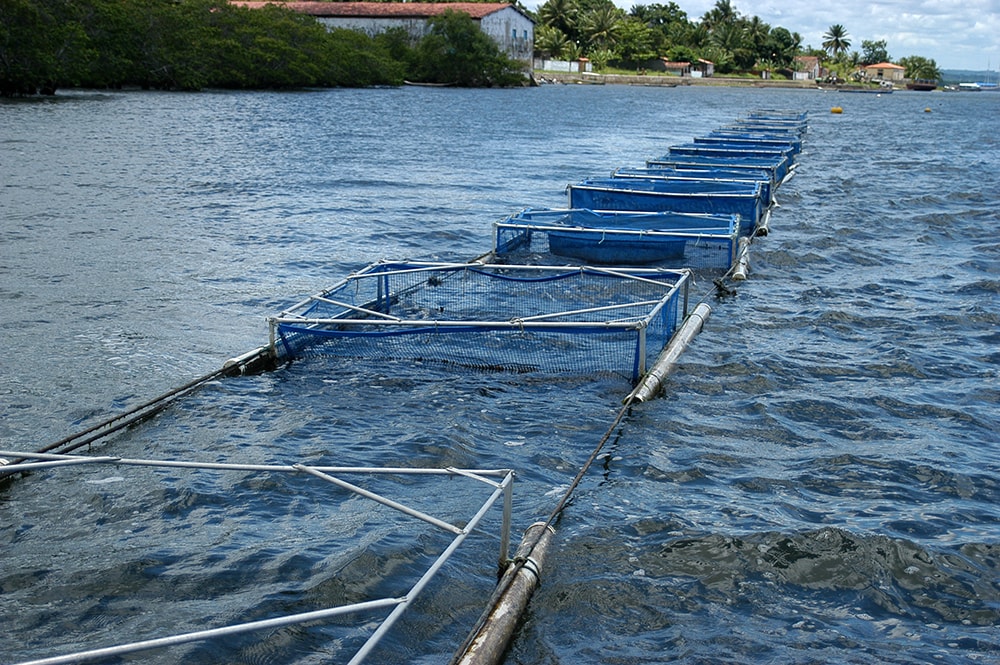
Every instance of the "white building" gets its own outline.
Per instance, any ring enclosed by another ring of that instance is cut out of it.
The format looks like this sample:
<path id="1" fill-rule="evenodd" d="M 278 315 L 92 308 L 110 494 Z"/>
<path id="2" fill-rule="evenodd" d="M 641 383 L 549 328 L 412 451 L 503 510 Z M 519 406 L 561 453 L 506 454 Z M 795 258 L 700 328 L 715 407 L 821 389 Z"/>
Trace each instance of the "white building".
<path id="1" fill-rule="evenodd" d="M 872 81 L 880 81 L 901 82 L 904 80 L 905 68 L 901 66 L 886 62 L 865 66 L 863 69 L 868 79 Z"/>
<path id="2" fill-rule="evenodd" d="M 415 38 L 423 37 L 428 31 L 428 20 L 449 10 L 467 14 L 479 25 L 481 30 L 493 39 L 510 58 L 525 62 L 530 67 L 532 61 L 534 34 L 534 21 L 511 4 L 456 2 L 452 3 L 392 2 L 258 2 L 235 1 L 231 4 L 251 8 L 260 8 L 270 3 L 312 16 L 330 29 L 341 28 L 355 30 L 372 36 L 391 28 L 403 28 Z"/>
<path id="3" fill-rule="evenodd" d="M 821 70 L 820 59 L 816 56 L 795 56 L 794 61 L 794 67 L 793 80 L 814 80 L 820 78 Z"/>

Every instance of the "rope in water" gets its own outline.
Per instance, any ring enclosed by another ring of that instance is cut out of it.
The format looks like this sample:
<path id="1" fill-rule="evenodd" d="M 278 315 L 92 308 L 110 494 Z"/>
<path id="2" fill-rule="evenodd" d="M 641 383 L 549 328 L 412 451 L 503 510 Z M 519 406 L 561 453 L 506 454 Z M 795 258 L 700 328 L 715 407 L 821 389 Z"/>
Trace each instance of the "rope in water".
<path id="1" fill-rule="evenodd" d="M 47 445 L 34 452 L 39 453 L 54 452 L 67 453 L 85 446 L 121 430 L 150 418 L 164 410 L 180 398 L 187 395 L 209 382 L 224 376 L 228 376 L 245 372 L 248 367 L 262 359 L 263 349 L 258 349 L 239 358 L 231 360 L 221 367 L 147 401 L 127 411 L 110 417 L 83 430 L 70 435 Z M 26 460 L 15 458 L 0 468 L 0 480 L 18 473 L 17 464 Z"/>
<path id="2" fill-rule="evenodd" d="M 151 417 L 164 410 L 177 400 L 213 380 L 226 376 L 243 373 L 250 366 L 261 361 L 265 353 L 265 349 L 259 349 L 226 363 L 223 367 L 196 378 L 125 412 L 111 417 L 88 428 L 45 446 L 36 453 L 56 451 L 63 453 L 70 452 Z M 520 571 L 532 565 L 532 554 L 545 534 L 561 517 L 576 490 L 636 401 L 636 393 L 632 392 L 626 398 L 610 424 L 555 506 L 535 534 L 534 539 L 526 543 L 525 554 L 510 562 L 508 569 L 493 593 L 490 602 L 463 644 L 455 653 L 457 658 L 467 651 Z M 721 297 L 736 293 L 724 283 L 733 277 L 735 265 L 723 277 L 713 280 L 714 288 L 703 293 L 696 304 L 701 304 L 714 294 Z M 24 460 L 12 460 L 8 468 L 0 468 L 0 480 L 17 473 L 16 464 Z"/>
<path id="3" fill-rule="evenodd" d="M 510 587 L 517 578 L 517 573 L 532 564 L 532 554 L 549 529 L 559 520 L 569 503 L 573 494 L 595 461 L 600 458 L 602 450 L 628 414 L 636 400 L 637 393 L 633 391 L 627 396 L 610 424 L 553 509 L 545 520 L 534 525 L 542 527 L 534 530 L 533 540 L 524 542 L 523 547 L 526 554 L 510 561 L 498 585 L 494 590 L 487 606 L 451 660 L 450 665 L 457 664 L 468 651 L 484 628 Z M 717 298 L 732 295 L 736 292 L 725 284 L 725 280 L 732 278 L 735 269 L 735 265 L 724 276 L 713 281 L 714 288 L 702 294 L 695 307 L 709 299 L 714 294 Z M 532 570 L 536 577 L 538 571 Z"/>

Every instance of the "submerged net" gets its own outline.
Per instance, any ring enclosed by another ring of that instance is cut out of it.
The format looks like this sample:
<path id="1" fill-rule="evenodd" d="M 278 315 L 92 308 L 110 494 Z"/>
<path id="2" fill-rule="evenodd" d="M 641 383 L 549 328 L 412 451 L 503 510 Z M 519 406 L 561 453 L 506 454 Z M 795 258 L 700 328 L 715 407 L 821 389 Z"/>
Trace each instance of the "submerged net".
<path id="1" fill-rule="evenodd" d="M 374 264 L 270 319 L 272 345 L 279 358 L 292 358 L 317 353 L 378 360 L 411 360 L 448 362 L 479 369 L 568 373 L 608 373 L 636 380 L 668 340 L 685 313 L 688 272 L 662 269 L 614 269 L 543 266 L 383 262 Z"/>

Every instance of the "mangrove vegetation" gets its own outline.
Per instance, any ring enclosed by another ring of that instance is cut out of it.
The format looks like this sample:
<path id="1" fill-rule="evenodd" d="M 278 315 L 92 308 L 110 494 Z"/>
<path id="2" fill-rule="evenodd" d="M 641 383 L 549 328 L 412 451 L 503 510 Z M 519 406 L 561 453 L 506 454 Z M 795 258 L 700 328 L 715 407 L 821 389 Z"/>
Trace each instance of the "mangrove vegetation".
<path id="1" fill-rule="evenodd" d="M 273 4 L 254 10 L 219 0 L 0 0 L 0 95 L 32 95 L 67 87 L 190 90 L 208 88 L 265 89 L 394 85 L 409 81 L 467 86 L 524 85 L 524 64 L 508 58 L 468 15 L 451 11 L 431 19 L 426 34 L 417 40 L 399 28 L 373 36 L 342 29 L 329 30 L 313 17 Z M 720 0 L 699 19 L 691 19 L 675 2 L 635 5 L 628 13 L 609 0 L 547 0 L 531 13 L 515 0 L 513 4 L 535 20 L 535 57 L 572 61 L 587 58 L 597 72 L 610 68 L 642 71 L 652 62 L 711 62 L 715 75 L 790 77 L 808 65 L 799 56 L 815 56 L 832 78 L 858 79 L 866 65 L 891 61 L 885 41 L 862 41 L 860 51 L 851 49 L 852 41 L 843 24 L 831 25 L 818 49 L 803 44 L 801 34 L 737 12 L 730 0 Z M 940 79 L 936 62 L 919 56 L 899 59 L 909 78 Z"/>
<path id="2" fill-rule="evenodd" d="M 119 0 L 0 0 L 0 96 L 48 94 L 65 87 L 194 90 L 208 88 L 267 89 L 314 87 L 360 87 L 403 84 L 404 79 L 471 86 L 499 86 L 523 83 L 523 64 L 508 59 L 465 13 L 449 12 L 432 19 L 428 34 L 417 41 L 401 30 L 392 30 L 374 37 L 343 29 L 329 31 L 312 17 L 270 4 L 262 9 L 245 9 L 220 0 L 144 0 L 136 3 Z"/>

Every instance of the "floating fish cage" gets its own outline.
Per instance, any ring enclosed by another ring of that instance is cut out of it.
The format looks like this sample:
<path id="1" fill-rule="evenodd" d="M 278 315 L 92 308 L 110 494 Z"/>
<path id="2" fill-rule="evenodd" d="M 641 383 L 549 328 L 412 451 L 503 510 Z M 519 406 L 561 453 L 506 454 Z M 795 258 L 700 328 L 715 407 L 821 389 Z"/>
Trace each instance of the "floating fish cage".
<path id="1" fill-rule="evenodd" d="M 802 142 L 801 138 L 782 137 L 773 133 L 742 132 L 734 131 L 726 132 L 718 130 L 703 136 L 693 138 L 693 144 L 703 144 L 707 146 L 727 146 L 750 149 L 759 148 L 768 149 L 772 148 L 783 151 L 787 154 L 796 155 L 801 151 Z"/>
<path id="2" fill-rule="evenodd" d="M 581 374 L 605 373 L 637 380 L 646 370 L 686 314 L 690 271 L 655 268 L 620 268 L 433 263 L 384 261 L 371 265 L 269 319 L 271 350 L 279 360 L 319 354 L 378 360 L 408 360 L 445 362 L 477 369 L 520 372 L 527 371 Z"/>
<path id="3" fill-rule="evenodd" d="M 176 581 L 176 598 L 166 594 L 159 601 L 176 606 L 191 605 L 192 617 L 185 624 L 199 626 L 195 630 L 145 637 L 148 622 L 145 604 L 136 612 L 136 600 L 107 594 L 100 599 L 102 609 L 121 614 L 114 634 L 126 642 L 93 645 L 89 650 L 47 656 L 40 660 L 22 661 L 22 665 L 50 665 L 89 662 L 122 662 L 140 658 L 137 654 L 169 648 L 172 662 L 186 662 L 199 644 L 226 639 L 266 640 L 278 630 L 291 629 L 304 636 L 309 631 L 327 642 L 324 652 L 328 661 L 360 665 L 430 584 L 447 584 L 449 560 L 469 538 L 498 542 L 501 565 L 509 559 L 514 472 L 504 469 L 346 467 L 305 462 L 289 464 L 251 464 L 36 453 L 2 450 L 0 455 L 18 459 L 18 472 L 60 472 L 55 482 L 90 482 L 109 467 L 122 474 L 121 483 L 157 483 L 169 487 L 196 482 L 200 492 L 217 493 L 219 502 L 242 485 L 288 486 L 287 496 L 301 497 L 301 491 L 314 491 L 317 516 L 323 516 L 323 547 L 340 540 L 353 543 L 338 564 L 348 569 L 358 550 L 394 552 L 402 547 L 417 553 L 408 569 L 401 573 L 398 565 L 374 565 L 372 556 L 356 574 L 386 581 L 362 594 L 346 589 L 327 592 L 310 600 L 294 592 L 294 580 L 289 580 L 289 590 L 281 594 L 269 593 L 275 600 L 260 600 L 226 620 L 206 624 L 200 604 L 185 599 L 185 582 L 192 577 L 183 557 L 175 568 L 157 574 Z M 127 547 L 122 542 L 99 559 L 113 565 L 118 554 L 128 556 L 144 547 L 164 547 L 141 530 L 129 533 Z M 191 561 L 221 557 L 211 548 L 229 548 L 240 523 L 228 524 L 216 544 L 189 555 Z M 94 514 L 80 518 L 121 537 L 116 515 Z M 362 521 L 368 528 L 394 536 L 357 544 L 356 530 Z M 390 498 L 404 487 L 412 494 L 414 486 L 426 486 L 426 494 L 403 503 Z M 282 561 L 281 543 L 274 543 L 263 555 Z M 124 514 L 133 525 L 141 505 Z M 499 527 L 499 535 L 486 535 L 487 528 Z M 41 570 L 33 575 L 46 576 L 50 571 Z M 170 546 L 183 547 L 183 539 Z M 51 610 L 49 620 L 58 620 Z"/>
<path id="4" fill-rule="evenodd" d="M 744 127 L 764 128 L 776 130 L 792 131 L 798 133 L 805 133 L 807 126 L 808 112 L 762 111 L 753 111 L 736 121 L 735 126 Z"/>
<path id="5" fill-rule="evenodd" d="M 770 109 L 763 108 L 749 110 L 745 117 L 749 118 L 772 119 L 798 123 L 804 123 L 808 117 L 808 112 L 785 109 Z"/>
<path id="6" fill-rule="evenodd" d="M 734 182 L 700 181 L 678 182 L 654 179 L 624 177 L 620 178 L 589 178 L 568 186 L 568 207 L 605 210 L 660 212 L 677 212 L 711 214 L 736 214 L 740 215 L 741 235 L 750 235 L 764 219 L 764 213 L 771 203 L 763 198 L 763 189 L 760 182 Z"/>
<path id="7" fill-rule="evenodd" d="M 786 179 L 793 167 L 792 161 L 786 156 L 779 155 L 772 157 L 727 156 L 694 155 L 674 154 L 662 155 L 661 157 L 646 161 L 647 168 L 719 168 L 758 171 L 763 170 L 768 174 L 771 181 L 776 187 Z"/>
<path id="8" fill-rule="evenodd" d="M 671 146 L 668 150 L 668 155 L 699 155 L 713 157 L 724 157 L 731 156 L 761 158 L 786 157 L 794 156 L 794 149 L 787 145 L 774 146 L 755 143 L 749 144 L 730 141 L 712 142 L 693 141 L 692 143 Z"/>
<path id="9" fill-rule="evenodd" d="M 664 266 L 727 271 L 736 259 L 739 245 L 739 216 L 681 213 L 598 211 L 583 209 L 532 209 L 528 208 L 494 223 L 494 255 L 504 260 L 522 264 L 551 262 L 558 256 L 586 261 L 591 264 L 640 266 L 654 264 Z"/>
<path id="10" fill-rule="evenodd" d="M 764 170 L 747 169 L 742 171 L 735 169 L 713 168 L 693 168 L 687 169 L 675 167 L 652 168 L 648 167 L 621 167 L 612 172 L 612 178 L 618 179 L 625 178 L 633 178 L 657 180 L 664 180 L 670 182 L 696 181 L 703 182 L 753 182 L 760 183 L 762 199 L 766 202 L 772 202 L 774 198 L 774 189 L 772 185 L 771 176 Z"/>

